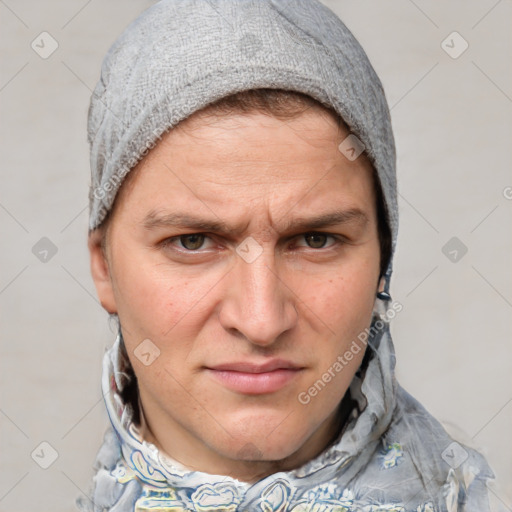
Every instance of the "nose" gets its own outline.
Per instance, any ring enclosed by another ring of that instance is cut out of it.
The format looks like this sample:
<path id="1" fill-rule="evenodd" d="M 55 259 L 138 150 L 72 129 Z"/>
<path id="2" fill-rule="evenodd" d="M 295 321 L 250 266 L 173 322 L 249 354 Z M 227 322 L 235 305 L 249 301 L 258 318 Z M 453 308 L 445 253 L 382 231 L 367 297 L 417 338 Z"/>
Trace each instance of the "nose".
<path id="1" fill-rule="evenodd" d="M 250 343 L 264 347 L 272 345 L 283 333 L 293 328 L 296 324 L 298 315 L 295 305 L 296 298 L 293 293 L 291 283 L 286 283 L 277 271 L 273 251 L 265 250 L 255 261 L 249 262 L 236 255 L 235 267 L 228 273 L 229 278 L 225 284 L 226 293 L 219 312 L 219 318 L 224 329 L 239 336 L 243 335 Z"/>

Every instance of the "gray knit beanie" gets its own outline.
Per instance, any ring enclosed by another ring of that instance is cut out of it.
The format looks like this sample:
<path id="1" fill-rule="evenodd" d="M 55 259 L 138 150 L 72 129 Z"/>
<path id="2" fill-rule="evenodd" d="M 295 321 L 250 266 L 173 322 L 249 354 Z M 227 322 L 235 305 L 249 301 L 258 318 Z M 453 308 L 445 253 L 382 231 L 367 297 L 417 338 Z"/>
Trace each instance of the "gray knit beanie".
<path id="1" fill-rule="evenodd" d="M 335 14 L 316 0 L 162 0 L 144 12 L 130 24 L 109 50 L 103 62 L 100 79 L 92 95 L 88 121 L 88 136 L 92 177 L 90 191 L 90 230 L 99 227 L 112 207 L 123 179 L 165 132 L 208 104 L 239 91 L 262 88 L 283 89 L 304 93 L 333 108 L 351 129 L 351 135 L 339 146 L 349 158 L 356 156 L 363 148 L 376 170 L 382 186 L 392 237 L 392 253 L 396 242 L 398 220 L 394 141 L 388 108 L 383 88 L 364 51 L 350 32 Z M 391 272 L 391 261 L 387 273 L 387 289 Z"/>

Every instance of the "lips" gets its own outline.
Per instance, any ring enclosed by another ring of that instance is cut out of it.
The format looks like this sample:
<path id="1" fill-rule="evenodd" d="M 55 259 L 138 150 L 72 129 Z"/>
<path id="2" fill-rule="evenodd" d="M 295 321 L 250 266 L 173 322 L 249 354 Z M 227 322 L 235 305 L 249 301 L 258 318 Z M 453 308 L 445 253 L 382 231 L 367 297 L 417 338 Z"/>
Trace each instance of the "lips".
<path id="1" fill-rule="evenodd" d="M 262 364 L 258 364 L 250 362 L 235 362 L 218 365 L 208 368 L 217 371 L 229 371 L 258 374 L 259 373 L 266 373 L 281 369 L 287 370 L 300 369 L 300 367 L 288 361 L 280 359 L 273 359 Z"/>
<path id="2" fill-rule="evenodd" d="M 228 389 L 243 394 L 253 395 L 273 393 L 283 388 L 294 379 L 304 368 L 285 360 L 279 359 L 275 359 L 260 364 L 246 361 L 221 364 L 205 368 L 211 377 Z"/>

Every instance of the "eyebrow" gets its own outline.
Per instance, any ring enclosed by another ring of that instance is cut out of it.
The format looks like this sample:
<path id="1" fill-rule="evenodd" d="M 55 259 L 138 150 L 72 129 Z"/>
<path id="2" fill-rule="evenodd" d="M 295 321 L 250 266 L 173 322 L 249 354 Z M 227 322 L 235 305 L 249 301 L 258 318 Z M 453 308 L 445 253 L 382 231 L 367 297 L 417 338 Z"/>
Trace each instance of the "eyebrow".
<path id="1" fill-rule="evenodd" d="M 198 231 L 237 234 L 242 233 L 246 227 L 239 227 L 233 226 L 221 220 L 211 220 L 180 212 L 164 213 L 153 210 L 146 215 L 141 224 L 147 230 L 151 230 L 164 227 L 184 228 Z M 283 230 L 286 232 L 297 231 L 306 231 L 348 224 L 366 225 L 369 221 L 367 214 L 359 208 L 352 208 L 344 210 L 337 210 L 320 214 L 312 217 L 298 217 L 291 220 L 285 225 Z"/>

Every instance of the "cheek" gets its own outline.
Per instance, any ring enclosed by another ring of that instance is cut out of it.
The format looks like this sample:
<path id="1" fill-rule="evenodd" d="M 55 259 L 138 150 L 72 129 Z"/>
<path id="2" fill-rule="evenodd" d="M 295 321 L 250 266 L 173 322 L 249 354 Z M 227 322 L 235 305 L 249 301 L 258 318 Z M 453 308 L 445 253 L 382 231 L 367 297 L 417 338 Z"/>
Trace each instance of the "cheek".
<path id="1" fill-rule="evenodd" d="M 354 262 L 347 262 L 320 274 L 312 275 L 295 275 L 295 289 L 303 303 L 302 314 L 310 323 L 318 325 L 318 329 L 324 331 L 328 328 L 337 340 L 342 339 L 344 340 L 367 327 L 370 321 L 374 305 L 378 278 L 378 267 L 372 259 L 354 259 Z"/>
<path id="2" fill-rule="evenodd" d="M 193 329 L 194 324 L 200 328 L 200 318 L 204 309 L 203 305 L 208 301 L 207 291 L 215 285 L 214 276 L 189 276 L 177 271 L 165 263 L 154 263 L 150 255 L 142 253 L 139 257 L 132 252 L 128 257 L 121 254 L 115 260 L 113 276 L 115 287 L 116 302 L 121 323 L 127 331 L 137 333 L 137 337 L 142 336 L 158 340 L 179 330 Z"/>

